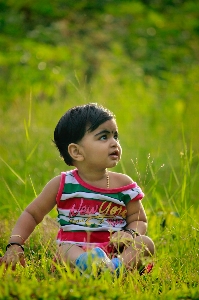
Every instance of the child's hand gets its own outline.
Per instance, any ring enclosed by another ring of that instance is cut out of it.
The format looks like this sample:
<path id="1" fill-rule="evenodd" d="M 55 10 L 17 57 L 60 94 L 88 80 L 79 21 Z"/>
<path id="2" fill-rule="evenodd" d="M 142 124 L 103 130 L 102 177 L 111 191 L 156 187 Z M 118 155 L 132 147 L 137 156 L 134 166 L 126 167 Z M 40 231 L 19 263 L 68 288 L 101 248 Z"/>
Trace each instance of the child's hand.
<path id="1" fill-rule="evenodd" d="M 118 249 L 125 246 L 128 247 L 131 242 L 133 241 L 133 237 L 130 233 L 123 231 L 118 231 L 111 235 L 110 239 L 110 243 L 113 244 L 114 247 L 118 250 L 120 250 Z"/>
<path id="2" fill-rule="evenodd" d="M 19 262 L 24 268 L 25 266 L 25 262 L 24 253 L 20 247 L 16 245 L 12 245 L 12 246 L 8 248 L 8 249 L 2 258 L 1 256 L 0 259 L 0 265 L 1 265 L 5 264 L 6 270 L 10 265 L 13 271 L 14 270 L 16 269 L 16 264 Z"/>

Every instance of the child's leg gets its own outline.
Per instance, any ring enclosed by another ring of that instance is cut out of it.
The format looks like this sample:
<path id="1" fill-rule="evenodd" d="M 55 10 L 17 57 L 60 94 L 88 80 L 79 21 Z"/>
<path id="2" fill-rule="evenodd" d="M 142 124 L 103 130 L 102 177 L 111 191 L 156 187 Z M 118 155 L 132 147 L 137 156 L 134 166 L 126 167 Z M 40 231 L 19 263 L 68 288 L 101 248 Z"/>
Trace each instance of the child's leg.
<path id="1" fill-rule="evenodd" d="M 82 248 L 76 245 L 70 244 L 62 244 L 61 246 L 60 244 L 58 251 L 58 255 L 61 260 L 62 261 L 68 263 L 72 267 L 74 267 L 75 263 L 75 262 L 80 255 L 85 252 Z"/>
<path id="2" fill-rule="evenodd" d="M 111 261 L 106 254 L 101 248 L 97 247 L 94 248 L 87 251 L 84 251 L 82 248 L 75 245 L 69 244 L 63 244 L 58 248 L 57 259 L 54 261 L 58 261 L 67 262 L 72 268 L 77 267 L 82 271 L 88 270 L 91 271 L 93 262 L 97 263 L 98 266 L 103 268 L 107 268 L 112 271 L 114 270 L 114 267 Z"/>
<path id="3" fill-rule="evenodd" d="M 127 248 L 126 248 L 120 256 L 120 258 L 124 264 L 127 269 L 137 268 L 138 270 L 142 263 L 142 258 L 149 256 L 152 256 L 154 253 L 155 248 L 153 242 L 149 237 L 142 235 L 143 236 L 138 236 L 134 239 L 132 245 Z"/>
<path id="4" fill-rule="evenodd" d="M 112 262 L 108 257 L 104 251 L 101 248 L 97 247 L 96 247 L 91 250 L 83 253 L 78 257 L 75 263 L 75 264 L 81 271 L 85 271 L 92 272 L 93 267 L 95 268 L 93 269 L 99 270 L 96 272 L 101 272 L 102 270 L 106 270 L 108 269 L 113 272 L 115 270 L 114 266 Z"/>

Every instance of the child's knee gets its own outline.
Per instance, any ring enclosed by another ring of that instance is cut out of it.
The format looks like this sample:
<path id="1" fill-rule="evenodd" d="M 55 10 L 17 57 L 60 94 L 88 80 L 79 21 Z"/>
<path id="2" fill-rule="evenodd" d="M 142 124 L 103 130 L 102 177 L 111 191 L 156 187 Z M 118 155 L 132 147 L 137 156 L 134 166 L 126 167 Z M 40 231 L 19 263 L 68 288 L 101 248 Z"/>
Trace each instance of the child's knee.
<path id="1" fill-rule="evenodd" d="M 147 243 L 146 244 L 149 251 L 149 255 L 153 255 L 155 251 L 155 247 L 154 243 L 151 238 L 150 239 L 147 235 L 146 237 L 147 239 Z"/>
<path id="2" fill-rule="evenodd" d="M 144 247 L 145 251 L 144 249 L 144 254 L 148 256 L 149 256 L 153 255 L 155 251 L 155 247 L 154 243 L 151 238 L 148 238 L 150 237 L 144 235 L 140 235 L 135 238 L 135 243 L 140 245 L 140 247 Z"/>

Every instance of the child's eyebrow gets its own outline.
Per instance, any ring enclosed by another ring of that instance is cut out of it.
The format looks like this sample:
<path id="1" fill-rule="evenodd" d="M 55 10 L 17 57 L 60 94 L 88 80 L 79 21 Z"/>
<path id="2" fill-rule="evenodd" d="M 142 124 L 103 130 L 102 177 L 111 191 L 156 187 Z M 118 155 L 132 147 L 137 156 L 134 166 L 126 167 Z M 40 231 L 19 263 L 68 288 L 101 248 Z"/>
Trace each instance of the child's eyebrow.
<path id="1" fill-rule="evenodd" d="M 94 135 L 97 136 L 103 134 L 110 134 L 110 131 L 106 130 L 103 130 L 98 133 Z"/>
<path id="2" fill-rule="evenodd" d="M 116 134 L 114 133 L 118 134 L 118 132 L 117 131 L 113 131 L 111 132 L 107 130 L 103 130 L 98 133 L 94 135 L 97 136 L 103 134 L 111 134 L 109 133 Z"/>

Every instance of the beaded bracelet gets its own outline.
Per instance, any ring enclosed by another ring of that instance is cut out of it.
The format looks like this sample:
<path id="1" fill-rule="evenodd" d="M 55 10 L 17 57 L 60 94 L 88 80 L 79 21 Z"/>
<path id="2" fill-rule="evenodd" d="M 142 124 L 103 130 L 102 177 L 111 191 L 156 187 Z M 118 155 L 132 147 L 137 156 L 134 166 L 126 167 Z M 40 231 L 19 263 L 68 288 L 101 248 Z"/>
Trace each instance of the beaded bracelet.
<path id="1" fill-rule="evenodd" d="M 24 252 L 24 247 L 20 244 L 18 243 L 13 242 L 9 243 L 6 247 L 6 252 L 10 246 L 14 245 L 18 245 L 20 248 L 21 246 L 21 248 Z"/>

